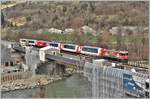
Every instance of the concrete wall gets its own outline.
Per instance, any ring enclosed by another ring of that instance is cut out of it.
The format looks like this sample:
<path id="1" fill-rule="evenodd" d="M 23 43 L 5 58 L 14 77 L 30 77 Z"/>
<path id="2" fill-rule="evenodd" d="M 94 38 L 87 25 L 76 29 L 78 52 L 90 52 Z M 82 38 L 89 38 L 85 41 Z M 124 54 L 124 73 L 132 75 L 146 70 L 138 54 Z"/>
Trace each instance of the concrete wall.
<path id="1" fill-rule="evenodd" d="M 10 49 L 9 49 L 3 45 L 1 47 L 1 65 L 3 66 L 7 65 L 5 66 L 10 66 L 11 64 L 12 61 L 13 63 L 13 58 L 12 60 L 11 55 Z"/>
<path id="2" fill-rule="evenodd" d="M 51 62 L 41 64 L 39 65 L 38 66 L 36 70 L 36 73 L 39 74 L 45 74 L 49 76 L 50 77 L 57 75 L 62 75 L 60 74 L 65 73 L 65 66 L 63 65 L 58 64 L 53 61 L 49 61 Z"/>

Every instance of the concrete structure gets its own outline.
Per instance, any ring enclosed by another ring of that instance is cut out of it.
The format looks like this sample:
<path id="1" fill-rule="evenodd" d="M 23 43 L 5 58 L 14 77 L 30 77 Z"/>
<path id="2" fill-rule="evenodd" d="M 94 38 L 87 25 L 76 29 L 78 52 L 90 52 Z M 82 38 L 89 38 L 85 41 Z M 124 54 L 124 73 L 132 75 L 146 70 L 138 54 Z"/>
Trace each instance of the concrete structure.
<path id="1" fill-rule="evenodd" d="M 26 47 L 26 51 L 24 52 L 24 49 L 17 47 L 16 49 L 14 46 L 14 49 L 20 52 L 21 52 L 25 53 L 26 65 L 27 67 L 28 65 L 27 69 L 31 70 L 34 76 L 36 74 L 36 70 L 41 67 L 42 68 L 41 66 L 44 66 L 44 62 L 45 63 L 50 62 L 48 61 L 56 63 L 55 64 L 55 66 L 54 66 L 58 74 L 58 71 L 63 72 L 61 71 L 65 71 L 65 68 L 70 67 L 72 67 L 74 69 L 78 69 L 83 68 L 84 64 L 84 61 L 79 60 L 79 59 L 67 57 L 66 54 L 64 57 L 63 54 L 60 54 L 60 51 L 54 48 L 48 47 L 42 48 L 39 50 L 36 49 L 31 47 Z M 42 67 L 44 68 L 46 67 Z"/>
<path id="2" fill-rule="evenodd" d="M 4 66 L 12 66 L 16 63 L 12 57 L 11 56 L 11 50 L 6 47 L 3 45 L 1 47 L 1 65 Z"/>
<path id="3" fill-rule="evenodd" d="M 148 78 L 148 75 L 146 74 L 139 73 L 135 72 L 127 71 L 129 70 L 124 70 L 116 68 L 112 68 L 103 66 L 99 66 L 98 64 L 94 64 L 92 63 L 86 62 L 84 68 L 84 77 L 85 75 L 88 79 L 88 80 L 92 82 L 92 94 L 94 98 L 99 98 L 101 97 L 106 98 L 113 97 L 115 98 L 126 97 L 127 94 L 136 97 L 146 97 L 145 90 L 145 83 Z"/>
<path id="4" fill-rule="evenodd" d="M 39 56 L 40 60 L 44 62 L 45 60 L 45 51 L 49 50 L 51 47 L 49 46 L 42 48 L 39 50 Z"/>
<path id="5" fill-rule="evenodd" d="M 25 56 L 26 62 L 25 61 L 26 65 L 27 67 L 28 65 L 28 68 L 31 72 L 32 70 L 33 75 L 37 74 L 35 72 L 37 68 L 38 64 L 40 64 L 39 53 L 37 50 L 32 50 L 32 47 L 26 47 L 26 52 Z"/>
<path id="6" fill-rule="evenodd" d="M 9 66 L 7 67 L 2 67 L 1 70 L 1 74 L 5 74 L 8 73 L 20 71 L 20 69 L 16 67 Z"/>
<path id="7" fill-rule="evenodd" d="M 44 62 L 45 60 L 46 62 L 45 58 L 46 53 L 47 54 L 54 55 L 58 55 L 60 52 L 60 50 L 56 49 L 53 47 L 48 46 L 43 48 L 42 47 L 39 51 L 39 54 L 40 60 Z"/>
<path id="8" fill-rule="evenodd" d="M 93 63 L 98 65 L 101 66 L 108 66 L 106 67 L 110 66 L 111 68 L 112 64 L 111 63 L 104 59 L 95 59 L 97 60 L 93 60 Z"/>
<path id="9" fill-rule="evenodd" d="M 75 60 L 68 58 L 66 58 L 62 56 L 56 56 L 47 54 L 46 57 L 47 59 L 52 60 L 53 60 L 60 63 L 64 64 L 68 65 L 66 64 L 70 65 L 79 66 L 80 65 L 80 61 L 79 60 Z"/>

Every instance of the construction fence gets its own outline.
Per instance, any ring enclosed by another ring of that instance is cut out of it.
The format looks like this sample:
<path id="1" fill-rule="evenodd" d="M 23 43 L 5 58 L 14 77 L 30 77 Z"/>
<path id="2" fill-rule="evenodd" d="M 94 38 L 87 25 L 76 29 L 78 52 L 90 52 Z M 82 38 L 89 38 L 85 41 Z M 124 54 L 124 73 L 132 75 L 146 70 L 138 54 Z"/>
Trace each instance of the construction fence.
<path id="1" fill-rule="evenodd" d="M 30 71 L 22 71 L 18 72 L 14 72 L 5 74 L 1 74 L 1 83 L 8 82 L 6 81 L 11 81 L 19 79 L 24 79 L 28 78 L 32 76 L 32 72 Z"/>

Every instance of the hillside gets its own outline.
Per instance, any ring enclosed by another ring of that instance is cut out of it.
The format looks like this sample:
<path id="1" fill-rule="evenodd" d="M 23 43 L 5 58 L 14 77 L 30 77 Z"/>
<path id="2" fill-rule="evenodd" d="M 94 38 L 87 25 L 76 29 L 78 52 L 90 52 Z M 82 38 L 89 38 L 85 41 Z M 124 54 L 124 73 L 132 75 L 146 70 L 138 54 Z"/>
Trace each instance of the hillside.
<path id="1" fill-rule="evenodd" d="M 16 5 L 16 6 L 9 9 L 3 11 L 5 14 L 5 18 L 8 19 L 13 17 L 16 18 L 21 16 L 25 16 L 27 20 L 27 24 L 23 27 L 25 28 L 29 28 L 35 30 L 41 28 L 47 28 L 54 27 L 58 29 L 73 28 L 78 28 L 84 25 L 87 25 L 91 27 L 97 31 L 110 28 L 114 26 L 138 26 L 136 25 L 148 26 L 148 2 L 25 2 L 27 3 L 23 3 Z"/>
<path id="2" fill-rule="evenodd" d="M 147 53 L 148 51 L 148 32 L 138 31 L 134 33 L 130 31 L 125 32 L 125 36 L 122 36 L 120 29 L 116 35 L 112 35 L 109 30 L 113 27 L 129 26 L 134 27 L 134 26 L 139 27 L 148 27 L 148 2 L 140 1 L 122 1 L 118 2 L 112 1 L 103 2 L 105 1 L 97 2 L 99 1 L 81 2 L 56 2 L 52 1 L 48 2 L 31 2 L 19 3 L 12 7 L 8 8 L 2 10 L 2 16 L 3 14 L 2 20 L 3 24 L 2 25 L 2 39 L 9 40 L 17 40 L 20 38 L 29 38 L 36 39 L 51 40 L 67 42 L 75 43 L 80 44 L 87 44 L 99 46 L 108 48 L 112 48 L 122 50 L 130 50 L 137 53 L 142 52 L 144 55 L 141 57 L 147 59 L 148 57 Z M 68 34 L 58 34 L 52 33 L 47 30 L 54 28 L 64 31 L 67 27 L 75 30 L 74 33 Z M 96 32 L 96 36 L 89 32 L 85 34 L 82 34 L 81 29 L 82 26 L 87 26 L 91 27 Z M 142 47 L 143 49 L 138 50 L 136 49 Z"/>

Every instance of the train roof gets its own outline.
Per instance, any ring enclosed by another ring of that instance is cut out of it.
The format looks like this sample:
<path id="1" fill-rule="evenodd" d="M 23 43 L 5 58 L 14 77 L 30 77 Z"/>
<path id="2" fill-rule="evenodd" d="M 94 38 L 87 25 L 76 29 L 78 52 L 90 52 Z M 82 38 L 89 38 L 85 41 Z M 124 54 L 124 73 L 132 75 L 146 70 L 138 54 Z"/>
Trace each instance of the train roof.
<path id="1" fill-rule="evenodd" d="M 107 51 L 111 51 L 121 53 L 128 53 L 128 51 L 120 51 L 113 49 L 112 50 L 108 49 L 107 50 Z"/>
<path id="2" fill-rule="evenodd" d="M 37 42 L 46 42 L 48 41 L 41 40 L 37 40 Z"/>
<path id="3" fill-rule="evenodd" d="M 20 40 L 26 40 L 28 39 L 20 38 Z"/>
<path id="4" fill-rule="evenodd" d="M 48 42 L 51 43 L 61 43 L 56 41 L 50 41 L 52 42 Z"/>
<path id="5" fill-rule="evenodd" d="M 83 46 L 81 47 L 93 48 L 99 48 L 101 47 L 89 46 Z"/>
<path id="6" fill-rule="evenodd" d="M 34 39 L 26 39 L 29 40 L 36 40 Z"/>
<path id="7" fill-rule="evenodd" d="M 31 40 L 36 41 L 38 40 L 32 39 L 20 38 L 20 40 Z"/>
<path id="8" fill-rule="evenodd" d="M 128 51 L 118 51 L 121 53 L 128 53 Z"/>
<path id="9" fill-rule="evenodd" d="M 75 45 L 79 46 L 76 44 L 72 44 L 64 43 L 64 45 L 70 45 L 77 46 Z"/>

